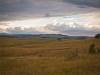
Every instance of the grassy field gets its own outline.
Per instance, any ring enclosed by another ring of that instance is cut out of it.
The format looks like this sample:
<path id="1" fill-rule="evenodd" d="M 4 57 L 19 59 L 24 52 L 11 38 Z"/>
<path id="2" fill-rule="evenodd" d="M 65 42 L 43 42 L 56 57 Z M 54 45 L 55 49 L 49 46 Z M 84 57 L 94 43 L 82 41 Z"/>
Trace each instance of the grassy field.
<path id="1" fill-rule="evenodd" d="M 5 37 L 0 37 L 0 75 L 100 75 L 100 53 L 90 54 L 88 53 L 90 44 L 94 42 L 95 44 L 95 49 L 100 48 L 100 39 L 95 39 L 93 38 L 81 40 L 69 39 L 63 39 L 60 41 L 56 39 L 58 38 L 23 38 Z"/>

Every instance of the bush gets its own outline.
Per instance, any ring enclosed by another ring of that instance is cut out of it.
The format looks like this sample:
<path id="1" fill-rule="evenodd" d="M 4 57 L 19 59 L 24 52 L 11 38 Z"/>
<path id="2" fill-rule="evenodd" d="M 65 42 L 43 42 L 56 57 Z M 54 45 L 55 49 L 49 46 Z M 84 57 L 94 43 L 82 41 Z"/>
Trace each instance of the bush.
<path id="1" fill-rule="evenodd" d="M 100 49 L 98 47 L 97 52 L 100 53 Z"/>
<path id="2" fill-rule="evenodd" d="M 58 38 L 59 41 L 61 41 L 61 38 Z"/>
<path id="3" fill-rule="evenodd" d="M 96 44 L 92 43 L 89 48 L 89 54 L 93 54 L 96 53 L 95 49 L 95 45 Z"/>

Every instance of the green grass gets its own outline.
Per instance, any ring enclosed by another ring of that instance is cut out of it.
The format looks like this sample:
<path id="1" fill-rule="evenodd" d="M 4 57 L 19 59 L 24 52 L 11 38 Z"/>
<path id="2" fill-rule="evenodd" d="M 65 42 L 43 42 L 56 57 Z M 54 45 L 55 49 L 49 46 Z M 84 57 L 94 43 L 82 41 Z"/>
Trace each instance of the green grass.
<path id="1" fill-rule="evenodd" d="M 95 48 L 100 48 L 100 39 L 90 39 L 82 40 L 82 46 L 81 44 L 81 40 L 67 39 L 63 39 L 60 41 L 54 38 L 14 38 L 4 37 L 0 37 L 0 71 L 0 75 L 99 75 L 100 73 L 100 53 L 92 54 L 88 54 L 88 52 L 90 44 L 94 42 L 96 46 Z M 4 52 L 3 49 L 3 45 L 4 47 Z M 78 50 L 78 55 L 75 53 L 77 53 Z M 77 48 L 77 51 L 76 50 Z"/>

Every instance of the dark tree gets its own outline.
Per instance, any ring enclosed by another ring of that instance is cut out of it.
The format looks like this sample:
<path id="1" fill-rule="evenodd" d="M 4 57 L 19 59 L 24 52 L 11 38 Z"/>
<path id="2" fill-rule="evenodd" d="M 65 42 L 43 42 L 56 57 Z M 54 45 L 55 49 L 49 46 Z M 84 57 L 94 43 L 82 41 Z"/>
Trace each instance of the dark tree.
<path id="1" fill-rule="evenodd" d="M 100 38 L 100 34 L 99 33 L 95 35 L 95 38 Z"/>

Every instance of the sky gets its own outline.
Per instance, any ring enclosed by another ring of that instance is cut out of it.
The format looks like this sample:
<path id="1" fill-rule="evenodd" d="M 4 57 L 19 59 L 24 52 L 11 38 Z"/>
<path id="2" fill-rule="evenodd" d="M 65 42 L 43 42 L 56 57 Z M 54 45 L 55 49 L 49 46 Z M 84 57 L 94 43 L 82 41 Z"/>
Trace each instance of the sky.
<path id="1" fill-rule="evenodd" d="M 100 0 L 0 0 L 0 33 L 18 34 L 56 34 L 73 35 L 80 35 L 93 36 L 98 33 L 100 33 Z"/>

